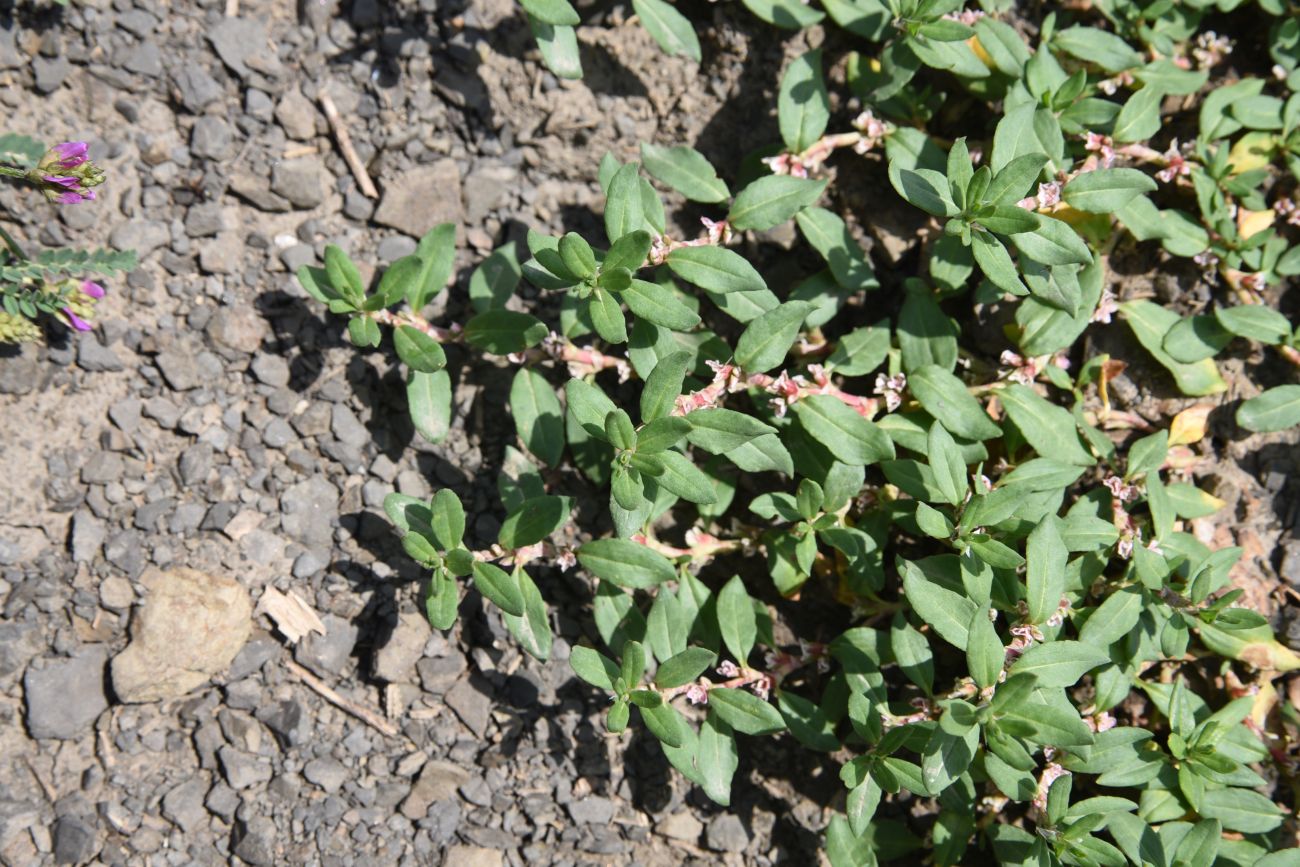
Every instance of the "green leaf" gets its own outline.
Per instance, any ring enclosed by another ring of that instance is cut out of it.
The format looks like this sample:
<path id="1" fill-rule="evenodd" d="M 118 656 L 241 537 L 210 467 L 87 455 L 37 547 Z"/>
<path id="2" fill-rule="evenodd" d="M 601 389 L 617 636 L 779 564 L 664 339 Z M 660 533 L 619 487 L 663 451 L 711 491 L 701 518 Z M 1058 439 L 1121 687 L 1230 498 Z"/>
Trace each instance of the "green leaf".
<path id="1" fill-rule="evenodd" d="M 551 657 L 551 626 L 546 613 L 546 601 L 524 569 L 515 568 L 515 581 L 519 582 L 519 589 L 524 598 L 524 614 L 518 617 L 508 614 L 502 617 L 507 629 L 528 655 L 543 662 Z"/>
<path id="2" fill-rule="evenodd" d="M 642 544 L 625 539 L 603 539 L 585 543 L 577 550 L 577 559 L 582 566 L 597 577 L 630 589 L 647 589 L 675 579 L 676 572 L 671 561 Z"/>
<path id="3" fill-rule="evenodd" d="M 1013 205 L 1029 194 L 1033 189 L 1048 158 L 1044 153 L 1031 152 L 1022 154 L 1010 160 L 996 172 L 982 198 L 984 203 L 999 205 Z"/>
<path id="4" fill-rule="evenodd" d="M 666 660 L 659 667 L 655 676 L 655 685 L 662 689 L 675 688 L 692 682 L 713 664 L 716 659 L 716 654 L 702 647 L 690 647 Z"/>
<path id="5" fill-rule="evenodd" d="M 465 514 L 459 498 L 450 489 L 440 489 L 432 499 L 430 525 L 436 542 L 441 550 L 449 551 L 459 546 L 462 542 L 465 528 Z"/>
<path id="6" fill-rule="evenodd" d="M 472 575 L 475 586 L 481 594 L 503 611 L 518 617 L 524 615 L 524 599 L 519 584 L 511 574 L 506 572 L 495 565 L 476 560 L 472 567 Z"/>
<path id="7" fill-rule="evenodd" d="M 794 409 L 804 429 L 838 459 L 850 465 L 864 466 L 895 458 L 893 443 L 885 433 L 837 398 L 829 395 L 810 395 L 795 402 Z"/>
<path id="8" fill-rule="evenodd" d="M 890 649 L 895 660 L 907 678 L 922 689 L 928 696 L 933 694 L 934 663 L 932 650 L 927 639 L 921 632 L 910 625 L 900 613 L 895 617 L 890 629 Z"/>
<path id="9" fill-rule="evenodd" d="M 713 801 L 723 806 L 729 805 L 731 781 L 738 766 L 738 755 L 732 728 L 711 709 L 700 729 L 697 759 L 701 780 L 700 785 Z"/>
<path id="10" fill-rule="evenodd" d="M 400 258 L 384 271 L 377 289 L 377 296 L 380 300 L 378 309 L 390 307 L 400 302 L 413 287 L 423 268 L 423 263 L 419 257 L 413 255 Z"/>
<path id="11" fill-rule="evenodd" d="M 1061 747 L 1091 745 L 1095 739 L 1093 732 L 1087 727 L 1073 708 L 1067 709 L 1056 704 L 1045 704 L 1030 700 L 1007 703 L 1002 709 L 1003 719 L 1017 721 L 1029 729 L 1032 739 L 1038 743 Z"/>
<path id="12" fill-rule="evenodd" d="M 1155 190 L 1157 186 L 1154 180 L 1137 169 L 1124 168 L 1094 170 L 1077 175 L 1063 187 L 1062 196 L 1067 203 L 1076 209 L 1092 213 L 1109 214 L 1121 209 L 1138 196 Z"/>
<path id="13" fill-rule="evenodd" d="M 709 704 L 712 712 L 735 730 L 744 734 L 757 735 L 773 734 L 786 729 L 785 721 L 775 707 L 769 703 L 742 689 L 728 688 L 714 688 L 709 691 Z"/>
<path id="14" fill-rule="evenodd" d="M 454 623 L 457 615 L 459 599 L 457 582 L 445 570 L 436 569 L 431 577 L 424 596 L 425 614 L 432 628 L 442 630 L 449 629 Z"/>
<path id="15" fill-rule="evenodd" d="M 665 747 L 680 748 L 684 746 L 694 733 L 676 709 L 670 704 L 666 702 L 654 707 L 641 707 L 641 714 L 647 728 Z"/>
<path id="16" fill-rule="evenodd" d="M 1300 385 L 1290 384 L 1270 388 L 1258 395 L 1245 401 L 1238 407 L 1235 417 L 1238 424 L 1245 429 L 1255 432 L 1271 432 L 1280 431 L 1300 424 Z"/>
<path id="17" fill-rule="evenodd" d="M 1043 217 L 1038 228 L 1030 232 L 1023 232 L 1012 237 L 1013 242 L 1021 254 L 1045 265 L 1089 264 L 1092 260 L 1092 255 L 1084 242 L 1069 224 L 1055 218 Z"/>
<path id="18" fill-rule="evenodd" d="M 1053 516 L 1048 516 L 1029 534 L 1026 555 L 1027 564 L 1026 579 L 1029 622 L 1035 624 L 1045 623 L 1058 609 L 1065 589 L 1067 552 L 1059 531 L 1057 519 Z"/>
<path id="19" fill-rule="evenodd" d="M 717 246 L 679 247 L 670 253 L 666 261 L 673 273 L 685 280 L 711 292 L 721 293 L 766 291 L 767 287 L 763 279 L 748 261 L 733 251 Z"/>
<path id="20" fill-rule="evenodd" d="M 1074 26 L 1058 31 L 1052 38 L 1053 45 L 1080 60 L 1097 65 L 1107 72 L 1116 73 L 1139 66 L 1143 61 L 1143 56 L 1117 35 L 1092 27 Z"/>
<path id="21" fill-rule="evenodd" d="M 827 360 L 827 364 L 835 373 L 850 377 L 863 375 L 872 372 L 884 362 L 890 349 L 890 329 L 879 324 L 867 327 L 859 328 L 839 338 L 834 350 Z"/>
<path id="22" fill-rule="evenodd" d="M 522 276 L 522 271 L 516 253 L 515 243 L 511 242 L 493 251 L 473 272 L 469 282 L 469 297 L 476 312 L 483 312 L 492 309 L 503 308 L 516 289 Z"/>
<path id="23" fill-rule="evenodd" d="M 891 184 L 901 197 L 910 204 L 936 217 L 949 217 L 957 215 L 959 210 L 952 200 L 945 176 L 938 171 L 927 169 L 912 170 L 903 168 L 894 162 L 890 162 L 888 173 Z"/>
<path id="24" fill-rule="evenodd" d="M 736 343 L 735 360 L 746 373 L 763 373 L 781 364 L 800 331 L 804 319 L 813 307 L 812 303 L 801 301 L 788 301 L 751 321 Z"/>
<path id="25" fill-rule="evenodd" d="M 625 343 L 627 339 L 626 322 L 619 301 L 609 292 L 598 287 L 589 297 L 589 313 L 596 332 L 606 341 L 613 344 Z"/>
<path id="26" fill-rule="evenodd" d="M 796 0 L 742 0 L 745 6 L 754 14 L 768 23 L 781 28 L 794 30 L 811 26 L 822 20 L 824 14 Z"/>
<path id="27" fill-rule="evenodd" d="M 621 294 L 621 300 L 626 303 L 633 314 L 651 324 L 679 332 L 687 332 L 701 322 L 697 313 L 677 298 L 672 290 L 660 284 L 634 279 Z"/>
<path id="28" fill-rule="evenodd" d="M 1073 687 L 1088 671 L 1111 662 L 1108 654 L 1093 646 L 1080 641 L 1058 640 L 1046 643 L 1033 645 L 1019 658 L 1009 671 L 1009 675 L 1028 674 L 1035 676 L 1042 687 Z"/>
<path id="29" fill-rule="evenodd" d="M 752 182 L 738 193 L 728 215 L 728 221 L 734 229 L 762 231 L 776 227 L 795 216 L 800 210 L 815 203 L 827 186 L 828 181 L 799 178 L 787 175 L 769 175 Z"/>
<path id="30" fill-rule="evenodd" d="M 543 495 L 528 499 L 519 507 L 511 512 L 502 524 L 497 542 L 508 551 L 535 544 L 563 526 L 571 515 L 572 501 L 568 496 Z"/>
<path id="31" fill-rule="evenodd" d="M 1161 124 L 1159 109 L 1164 96 L 1163 92 L 1149 85 L 1139 90 L 1130 97 L 1117 116 L 1111 135 L 1115 143 L 1125 143 L 1146 141 L 1160 132 Z"/>
<path id="32" fill-rule="evenodd" d="M 1001 436 L 1001 430 L 989 417 L 977 399 L 972 396 L 962 381 L 944 368 L 934 365 L 926 365 L 917 368 L 909 375 L 908 384 L 911 391 L 923 408 L 942 423 L 952 434 L 971 440 L 986 440 Z"/>
<path id="33" fill-rule="evenodd" d="M 1120 311 L 1143 347 L 1172 374 L 1180 390 L 1188 396 L 1204 396 L 1221 392 L 1227 388 L 1212 361 L 1206 359 L 1194 364 L 1179 363 L 1163 350 L 1164 337 L 1179 319 L 1178 314 L 1151 301 L 1145 300 L 1136 300 L 1120 303 Z"/>
<path id="34" fill-rule="evenodd" d="M 34 168 L 48 150 L 44 143 L 29 136 L 13 133 L 0 134 L 0 161 L 25 169 Z"/>
<path id="35" fill-rule="evenodd" d="M 623 165 L 614 176 L 608 189 L 604 217 L 606 234 L 612 244 L 628 233 L 643 229 L 645 222 L 638 163 L 632 162 Z"/>
<path id="36" fill-rule="evenodd" d="M 530 368 L 521 368 L 514 377 L 510 394 L 510 406 L 520 438 L 531 453 L 548 465 L 554 467 L 560 465 L 565 443 L 563 425 L 563 410 L 552 386 L 539 372 Z"/>
<path id="37" fill-rule="evenodd" d="M 961 650 L 966 650 L 969 624 L 979 608 L 969 599 L 928 580 L 916 565 L 906 561 L 901 561 L 905 596 L 913 610 L 945 640 Z"/>
<path id="38" fill-rule="evenodd" d="M 569 232 L 560 238 L 557 249 L 565 267 L 574 275 L 583 279 L 587 278 L 595 274 L 597 266 L 594 252 L 588 243 L 577 233 Z"/>
<path id="39" fill-rule="evenodd" d="M 358 304 L 364 295 L 364 287 L 359 270 L 344 251 L 338 246 L 331 244 L 326 246 L 324 256 L 326 273 L 331 286 L 343 296 Z"/>
<path id="40" fill-rule="evenodd" d="M 648 422 L 671 414 L 675 405 L 676 398 L 681 394 L 685 376 L 693 361 L 691 353 L 684 351 L 679 351 L 660 359 L 646 379 L 640 400 L 640 410 L 643 421 Z"/>
<path id="41" fill-rule="evenodd" d="M 754 605 L 738 575 L 732 577 L 716 596 L 716 613 L 722 638 L 727 648 L 739 664 L 744 666 L 757 638 L 757 623 Z"/>
<path id="42" fill-rule="evenodd" d="M 812 50 L 791 61 L 780 81 L 778 96 L 778 119 L 781 134 L 788 151 L 798 154 L 804 151 L 822 136 L 826 129 L 830 114 L 829 99 L 822 73 L 821 50 Z"/>
<path id="43" fill-rule="evenodd" d="M 573 646 L 570 655 L 570 665 L 573 670 L 582 680 L 595 687 L 610 691 L 614 691 L 614 682 L 620 675 L 620 668 L 615 662 L 596 650 L 585 646 Z"/>
<path id="44" fill-rule="evenodd" d="M 519 352 L 540 342 L 548 334 L 548 328 L 542 321 L 528 314 L 504 309 L 492 309 L 476 315 L 465 324 L 464 333 L 466 341 L 478 348 L 494 354 L 503 355 Z"/>
<path id="45" fill-rule="evenodd" d="M 640 146 L 642 160 L 646 171 L 653 177 L 680 193 L 689 200 L 704 203 L 717 203 L 725 200 L 731 195 L 725 182 L 718 177 L 715 169 L 702 154 L 687 145 L 668 148 L 642 142 Z"/>
<path id="46" fill-rule="evenodd" d="M 906 297 L 898 318 L 897 338 L 902 353 L 903 369 L 909 375 L 918 368 L 932 363 L 950 371 L 955 367 L 958 354 L 957 327 L 943 312 L 929 288 L 916 281 L 908 285 Z"/>
<path id="47" fill-rule="evenodd" d="M 1068 410 L 1050 403 L 1028 387 L 1020 384 L 1010 384 L 999 392 L 999 399 L 1010 418 L 1030 445 L 1040 454 L 1071 464 L 1090 467 L 1096 460 L 1085 450 L 1080 442 L 1074 417 Z"/>
<path id="48" fill-rule="evenodd" d="M 1022 281 L 1016 265 L 1002 241 L 988 232 L 972 232 L 972 253 L 975 261 L 991 283 L 998 288 L 1015 295 L 1028 295 L 1028 290 Z"/>
<path id="49" fill-rule="evenodd" d="M 693 427 L 687 439 L 693 444 L 713 454 L 726 454 L 763 435 L 775 433 L 775 429 L 748 415 L 721 408 L 713 408 L 692 411 L 686 417 Z"/>
<path id="50" fill-rule="evenodd" d="M 633 8 L 643 25 L 664 51 L 670 55 L 684 55 L 698 62 L 701 60 L 701 49 L 699 41 L 689 20 L 671 4 L 662 0 L 633 0 Z"/>
<path id="51" fill-rule="evenodd" d="M 1270 832 L 1282 823 L 1284 813 L 1272 800 L 1254 791 L 1234 787 L 1207 791 L 1203 797 L 1199 812 L 1204 818 L 1218 819 L 1226 830 L 1255 834 Z"/>
<path id="52" fill-rule="evenodd" d="M 456 225 L 452 223 L 444 223 L 436 226 L 423 236 L 418 244 L 416 254 L 422 263 L 423 267 L 417 280 L 412 283 L 407 293 L 408 302 L 414 311 L 419 312 L 443 289 L 451 277 L 454 269 Z"/>
<path id="53" fill-rule="evenodd" d="M 796 221 L 803 235 L 825 260 L 837 284 L 846 290 L 873 289 L 879 285 L 874 272 L 864 252 L 849 231 L 843 219 L 827 209 L 811 206 L 796 214 Z"/>
<path id="54" fill-rule="evenodd" d="M 416 370 L 411 371 L 407 386 L 408 412 L 415 430 L 428 442 L 434 444 L 442 442 L 449 432 L 451 412 L 451 381 L 446 369 L 431 373 L 427 373 Z"/>
<path id="55" fill-rule="evenodd" d="M 975 682 L 982 689 L 996 685 L 1005 661 L 1005 649 L 985 608 L 976 608 L 972 614 L 968 627 L 966 651 L 968 667 Z"/>
<path id="56" fill-rule="evenodd" d="M 446 358 L 440 344 L 430 336 L 416 328 L 406 325 L 401 325 L 394 330 L 394 344 L 399 357 L 413 370 L 425 373 L 434 373 L 446 366 Z"/>
<path id="57" fill-rule="evenodd" d="M 577 26 L 580 22 L 580 18 L 577 12 L 567 0 L 518 0 L 528 15 L 540 21 L 554 25 Z"/>
<path id="58" fill-rule="evenodd" d="M 673 447 L 690 432 L 691 426 L 689 420 L 679 416 L 665 416 L 655 419 L 643 426 L 637 434 L 636 447 L 637 452 L 644 455 L 661 453 Z"/>
<path id="59" fill-rule="evenodd" d="M 1223 328 L 1235 335 L 1269 344 L 1281 344 L 1291 336 L 1292 328 L 1288 318 L 1273 308 L 1258 304 L 1244 304 L 1235 306 L 1216 308 L 1214 317 Z"/>
<path id="60" fill-rule="evenodd" d="M 657 456 L 662 462 L 664 471 L 656 480 L 661 487 L 690 502 L 703 505 L 715 503 L 717 499 L 712 480 L 687 457 L 675 451 L 665 451 Z"/>

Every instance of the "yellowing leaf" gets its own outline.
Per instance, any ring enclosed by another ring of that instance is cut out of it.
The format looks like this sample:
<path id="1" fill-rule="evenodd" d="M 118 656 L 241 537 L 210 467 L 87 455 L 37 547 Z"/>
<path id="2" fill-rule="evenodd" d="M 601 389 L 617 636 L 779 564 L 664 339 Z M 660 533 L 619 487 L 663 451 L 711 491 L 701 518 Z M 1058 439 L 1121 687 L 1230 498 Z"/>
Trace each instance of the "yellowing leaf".
<path id="1" fill-rule="evenodd" d="M 1272 209 L 1260 211 L 1251 211 L 1244 208 L 1238 208 L 1237 223 L 1238 231 L 1242 238 L 1246 239 L 1268 228 L 1273 224 L 1275 213 Z"/>
<path id="2" fill-rule="evenodd" d="M 1265 167 L 1270 163 L 1278 142 L 1277 137 L 1272 133 L 1257 131 L 1245 134 L 1231 149 L 1229 161 L 1234 175 Z"/>
<path id="3" fill-rule="evenodd" d="M 1214 406 L 1207 404 L 1198 404 L 1179 412 L 1172 421 L 1169 434 L 1169 445 L 1189 445 L 1200 441 L 1205 436 L 1208 417 Z"/>

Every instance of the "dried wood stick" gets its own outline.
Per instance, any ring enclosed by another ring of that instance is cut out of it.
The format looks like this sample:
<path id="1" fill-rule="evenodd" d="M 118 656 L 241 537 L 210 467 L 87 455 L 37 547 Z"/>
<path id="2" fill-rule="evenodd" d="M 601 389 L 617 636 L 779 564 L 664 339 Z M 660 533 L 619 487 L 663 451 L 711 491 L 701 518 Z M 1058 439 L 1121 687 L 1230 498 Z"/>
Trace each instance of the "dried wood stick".
<path id="1" fill-rule="evenodd" d="M 342 696 L 296 662 L 288 659 L 284 661 L 289 670 L 310 688 L 330 703 L 361 720 L 387 736 L 395 738 L 403 737 L 398 728 L 375 711 Z"/>
<path id="2" fill-rule="evenodd" d="M 353 174 L 362 193 L 369 198 L 376 199 L 379 194 L 354 148 L 347 130 L 332 99 L 323 87 L 318 94 L 318 100 L 327 118 L 341 152 Z"/>

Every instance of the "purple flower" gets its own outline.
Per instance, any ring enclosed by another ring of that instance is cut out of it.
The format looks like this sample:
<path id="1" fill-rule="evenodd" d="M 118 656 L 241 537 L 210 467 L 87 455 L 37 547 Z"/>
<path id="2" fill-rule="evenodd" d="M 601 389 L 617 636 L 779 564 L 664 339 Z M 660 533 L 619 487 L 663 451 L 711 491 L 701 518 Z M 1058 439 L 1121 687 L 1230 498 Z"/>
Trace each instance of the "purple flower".
<path id="1" fill-rule="evenodd" d="M 91 298 L 98 299 L 103 298 L 106 292 L 105 288 L 99 284 L 91 280 L 87 279 L 82 282 L 81 287 L 81 293 Z"/>
<path id="2" fill-rule="evenodd" d="M 50 152 L 58 158 L 58 165 L 65 169 L 72 169 L 87 161 L 88 157 L 88 144 L 84 142 L 65 142 L 52 147 Z"/>
<path id="3" fill-rule="evenodd" d="M 62 311 L 69 325 L 74 329 L 78 331 L 90 331 L 92 328 L 91 324 L 82 319 L 74 313 L 70 307 L 64 307 Z"/>
<path id="4" fill-rule="evenodd" d="M 52 201 L 59 204 L 75 204 L 85 201 L 90 201 L 96 198 L 94 191 L 90 190 L 85 190 L 81 192 L 69 191 L 61 194 L 51 195 L 47 192 L 47 196 Z"/>

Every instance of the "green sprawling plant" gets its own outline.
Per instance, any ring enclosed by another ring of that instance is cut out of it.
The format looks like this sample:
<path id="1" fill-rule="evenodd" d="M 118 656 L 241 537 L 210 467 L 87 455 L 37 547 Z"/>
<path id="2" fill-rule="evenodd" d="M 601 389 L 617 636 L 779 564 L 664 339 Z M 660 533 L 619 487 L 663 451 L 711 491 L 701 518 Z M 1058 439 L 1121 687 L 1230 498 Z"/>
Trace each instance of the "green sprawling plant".
<path id="1" fill-rule="evenodd" d="M 1282 366 L 1300 360 L 1296 328 L 1264 300 L 1271 287 L 1300 272 L 1296 209 L 1283 193 L 1297 184 L 1300 104 L 1295 10 L 1269 2 L 1272 74 L 1205 91 L 1226 44 L 1196 31 L 1207 4 L 1105 2 L 1066 27 L 1047 14 L 1030 43 L 999 17 L 932 2 L 891 6 L 823 0 L 827 15 L 879 47 L 847 59 L 848 85 L 870 108 L 836 134 L 820 51 L 793 59 L 779 82 L 780 143 L 729 183 L 693 148 L 641 145 L 641 162 L 603 161 L 605 240 L 529 233 L 527 258 L 508 245 L 484 260 L 468 282 L 475 315 L 462 325 L 429 323 L 420 311 L 451 279 L 455 227 L 438 226 L 369 290 L 341 249 L 298 276 L 309 293 L 348 319 L 353 342 L 375 348 L 386 325 L 409 372 L 409 406 L 417 432 L 436 443 L 448 432 L 452 391 L 441 344 L 455 341 L 518 363 L 509 402 L 519 432 L 498 483 L 506 518 L 490 550 L 465 548 L 463 507 L 447 489 L 427 501 L 393 493 L 385 505 L 408 553 L 429 571 L 424 603 L 435 628 L 454 623 L 464 577 L 494 606 L 526 652 L 545 660 L 551 649 L 550 616 L 527 566 L 580 567 L 596 580 L 592 616 L 600 647 L 575 646 L 569 661 L 580 679 L 611 696 L 608 730 L 621 733 L 637 715 L 678 770 L 720 804 L 728 804 L 742 737 L 782 734 L 840 761 L 846 797 L 826 829 L 825 850 L 835 867 L 891 862 L 1272 867 L 1300 864 L 1294 844 L 1295 710 L 1279 701 L 1273 680 L 1300 665 L 1230 581 L 1241 549 L 1209 549 L 1190 527 L 1224 505 L 1193 483 L 1209 405 L 1193 405 L 1161 428 L 1110 406 L 1107 385 L 1123 364 L 1081 351 L 1080 336 L 1118 317 L 1185 395 L 1206 396 L 1227 388 L 1213 357 L 1238 339 L 1273 347 Z M 886 289 L 835 201 L 830 159 L 848 150 L 875 162 L 900 197 L 929 216 L 918 263 Z M 1145 242 L 1196 262 L 1214 286 L 1210 307 L 1187 317 L 1148 298 L 1116 299 L 1108 260 L 1118 245 Z M 776 288 L 729 242 L 792 221 L 826 267 Z M 578 491 L 552 487 L 567 462 L 607 496 L 613 534 L 566 551 L 551 539 L 571 521 Z M 1300 423 L 1300 385 L 1279 385 L 1241 403 L 1235 418 L 1246 429 L 1273 432 Z M 672 238 L 653 180 L 716 211 L 699 238 Z M 556 323 L 505 308 L 521 279 L 562 298 Z M 942 139 L 926 130 L 948 91 L 966 101 L 965 134 Z M 799 3 L 745 3 L 777 23 L 807 25 L 823 14 Z M 965 347 L 990 311 L 1007 341 L 998 358 Z M 529 14 L 560 32 L 562 6 L 527 3 Z M 1186 148 L 1165 136 L 1172 121 L 1200 132 Z"/>
<path id="2" fill-rule="evenodd" d="M 6 230 L 0 228 L 0 339 L 0 343 L 15 343 L 39 340 L 43 334 L 39 322 L 44 318 L 53 318 L 78 331 L 90 330 L 96 302 L 105 295 L 104 287 L 83 275 L 111 275 L 114 271 L 129 272 L 136 264 L 135 252 L 125 251 L 62 249 L 44 251 L 31 258 Z M 43 143 L 24 135 L 0 134 L 0 175 L 39 189 L 51 203 L 73 205 L 96 198 L 94 188 L 103 183 L 105 174 L 87 158 L 87 145 L 83 142 L 66 142 L 47 149 Z"/>

